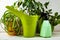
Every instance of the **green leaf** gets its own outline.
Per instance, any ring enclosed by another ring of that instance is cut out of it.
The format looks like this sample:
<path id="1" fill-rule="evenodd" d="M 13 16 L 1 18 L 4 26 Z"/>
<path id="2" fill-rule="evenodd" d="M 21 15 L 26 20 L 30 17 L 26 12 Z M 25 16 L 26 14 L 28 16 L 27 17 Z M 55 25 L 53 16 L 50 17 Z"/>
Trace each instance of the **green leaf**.
<path id="1" fill-rule="evenodd" d="M 42 10 L 43 13 L 45 11 L 43 7 L 41 8 Z"/>
<path id="2" fill-rule="evenodd" d="M 51 14 L 52 14 L 51 10 L 52 12 L 52 9 L 50 9 L 46 11 L 46 13 Z"/>
<path id="3" fill-rule="evenodd" d="M 23 3 L 23 7 L 27 6 L 26 5 L 26 3 Z"/>
<path id="4" fill-rule="evenodd" d="M 39 2 L 38 4 L 40 9 L 41 7 L 40 11 L 41 10 L 43 13 L 45 10 L 42 3 Z"/>
<path id="5" fill-rule="evenodd" d="M 58 12 L 55 12 L 55 17 L 59 16 L 58 15 Z"/>
<path id="6" fill-rule="evenodd" d="M 18 2 L 18 7 L 23 3 L 21 2 L 22 3 Z"/>
<path id="7" fill-rule="evenodd" d="M 59 16 L 58 14 L 57 19 L 60 19 L 60 15 Z"/>
<path id="8" fill-rule="evenodd" d="M 58 21 L 58 24 L 60 24 L 60 19 L 56 21 Z"/>
<path id="9" fill-rule="evenodd" d="M 15 6 L 17 2 L 14 2 L 14 6 Z"/>
<path id="10" fill-rule="evenodd" d="M 49 5 L 49 2 L 48 2 L 47 1 L 44 5 L 47 10 L 48 3 Z"/>
<path id="11" fill-rule="evenodd" d="M 53 9 L 49 9 L 49 12 L 53 11 L 51 10 Z"/>
<path id="12" fill-rule="evenodd" d="M 39 3 L 40 6 L 43 7 L 42 3 Z"/>

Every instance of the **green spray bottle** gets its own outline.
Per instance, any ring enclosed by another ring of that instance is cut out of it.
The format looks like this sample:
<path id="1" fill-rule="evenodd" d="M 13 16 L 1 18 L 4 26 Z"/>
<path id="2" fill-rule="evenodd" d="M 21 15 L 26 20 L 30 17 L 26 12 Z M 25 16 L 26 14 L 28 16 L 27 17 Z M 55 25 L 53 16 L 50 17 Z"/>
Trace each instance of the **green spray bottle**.
<path id="1" fill-rule="evenodd" d="M 43 37 L 47 38 L 52 36 L 52 32 L 51 25 L 48 19 L 48 18 L 47 14 L 44 19 L 43 17 L 44 20 L 42 24 L 40 32 L 40 36 Z"/>

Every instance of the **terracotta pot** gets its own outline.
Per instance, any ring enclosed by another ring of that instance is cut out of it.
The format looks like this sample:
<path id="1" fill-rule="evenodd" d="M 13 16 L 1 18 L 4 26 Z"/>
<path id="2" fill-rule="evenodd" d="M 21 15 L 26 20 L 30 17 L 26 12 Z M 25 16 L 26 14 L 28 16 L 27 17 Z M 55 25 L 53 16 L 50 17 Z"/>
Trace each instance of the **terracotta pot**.
<path id="1" fill-rule="evenodd" d="M 8 31 L 8 34 L 12 36 L 16 36 L 16 32 L 14 31 Z"/>
<path id="2" fill-rule="evenodd" d="M 16 33 L 12 27 L 13 22 L 10 22 L 8 26 L 7 25 L 8 30 L 7 28 L 7 33 L 12 36 L 15 36 L 16 34 Z"/>

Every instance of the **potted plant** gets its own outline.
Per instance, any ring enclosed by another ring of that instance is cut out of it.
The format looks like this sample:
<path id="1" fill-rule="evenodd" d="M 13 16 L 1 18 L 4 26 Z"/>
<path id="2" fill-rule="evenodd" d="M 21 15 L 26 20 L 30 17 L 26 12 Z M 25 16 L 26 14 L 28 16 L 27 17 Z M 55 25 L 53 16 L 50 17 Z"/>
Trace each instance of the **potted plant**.
<path id="1" fill-rule="evenodd" d="M 10 35 L 20 35 L 20 30 L 21 26 L 22 26 L 20 18 L 19 20 L 18 17 L 12 14 L 10 14 L 12 13 L 8 11 L 10 10 L 6 11 L 1 19 L 3 24 L 5 25 L 4 30 Z"/>
<path id="2" fill-rule="evenodd" d="M 49 3 L 50 2 L 47 2 L 44 4 L 41 3 L 41 11 L 42 9 L 40 16 L 41 14 L 41 17 L 39 21 L 37 22 L 40 22 L 39 25 L 41 29 L 41 24 L 43 23 L 44 19 L 48 18 L 49 21 L 51 25 L 52 31 L 53 33 L 54 29 L 54 26 L 57 26 L 55 25 L 60 24 L 59 20 L 60 22 L 60 15 L 58 15 L 58 12 L 53 13 L 56 14 L 54 16 L 50 14 L 52 14 L 52 9 L 48 9 L 48 7 L 47 7 Z M 42 23 L 41 21 L 42 19 Z M 47 16 L 47 17 L 46 18 L 46 16 Z M 58 19 L 58 17 L 59 17 L 59 18 Z M 58 20 L 58 21 L 57 22 L 57 20 Z"/>
<path id="3" fill-rule="evenodd" d="M 60 23 L 55 24 L 55 21 L 54 21 L 56 17 L 50 14 L 52 14 L 52 9 L 48 9 L 49 2 L 47 2 L 43 4 L 41 2 L 36 2 L 35 0 L 24 0 L 24 2 L 21 1 L 19 2 L 19 6 L 22 6 L 22 8 L 19 8 L 27 12 L 28 13 L 28 15 L 36 15 L 36 14 L 42 17 L 39 17 L 38 22 L 37 22 L 37 33 L 40 33 L 40 28 L 41 28 L 41 25 L 44 19 L 44 20 L 46 15 L 48 15 L 49 21 L 51 23 L 51 26 L 52 26 L 52 33 L 54 29 L 54 26 L 55 26 Z M 58 19 L 56 21 L 59 20 L 60 18 Z M 57 15 L 57 16 L 60 16 L 60 15 Z M 53 17 L 55 17 L 54 20 Z M 58 14 L 57 12 L 56 14 Z M 45 14 L 47 14 L 45 15 Z M 51 21 L 51 20 L 53 20 Z M 53 23 L 52 22 L 53 22 Z M 55 25 L 54 24 L 55 24 Z"/>
<path id="4" fill-rule="evenodd" d="M 21 10 L 21 9 L 26 12 L 28 15 L 39 15 L 40 17 L 41 9 L 40 9 L 40 6 L 41 6 L 40 3 L 35 1 L 35 0 L 24 0 L 24 2 L 23 1 L 20 1 L 18 3 L 20 8 L 19 9 Z M 37 23 L 37 28 L 36 29 L 37 29 L 37 33 L 40 28 L 38 28 L 38 23 Z M 21 7 L 22 6 L 22 7 Z M 42 20 L 41 20 L 42 21 Z M 38 28 L 38 29 L 37 28 Z"/>
<path id="5" fill-rule="evenodd" d="M 55 25 L 60 24 L 60 14 L 59 16 L 57 11 L 54 16 L 50 15 L 49 14 L 48 15 L 45 13 L 43 13 L 43 20 L 40 31 L 40 36 L 45 37 L 51 37 L 52 35 L 53 29 L 54 31 L 54 26 L 57 26 Z M 47 12 L 48 14 L 48 10 Z"/>
<path id="6" fill-rule="evenodd" d="M 52 28 L 52 33 L 54 30 L 54 26 L 58 25 L 59 23 L 60 25 L 60 15 L 58 15 L 58 11 L 57 13 L 56 11 L 54 15 L 50 15 L 49 21 L 50 21 Z"/>
<path id="7" fill-rule="evenodd" d="M 1 19 L 3 24 L 4 24 L 4 30 L 10 35 L 15 36 L 13 35 L 18 35 L 23 34 L 21 32 L 21 28 L 22 26 L 21 21 L 18 17 L 13 14 L 8 10 L 7 9 L 4 13 L 4 14 Z M 16 1 L 13 6 L 12 4 L 13 7 L 17 9 L 15 5 L 16 5 Z"/>

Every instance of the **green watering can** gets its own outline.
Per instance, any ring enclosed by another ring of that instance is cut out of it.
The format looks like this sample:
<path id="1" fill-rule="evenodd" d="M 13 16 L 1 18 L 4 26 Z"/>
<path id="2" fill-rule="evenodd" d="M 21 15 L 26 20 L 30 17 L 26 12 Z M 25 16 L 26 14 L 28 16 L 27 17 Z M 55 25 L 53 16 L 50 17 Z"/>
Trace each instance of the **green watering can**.
<path id="1" fill-rule="evenodd" d="M 48 20 L 44 20 L 41 27 L 40 36 L 42 37 L 46 37 L 47 38 L 52 36 L 52 32 L 51 25 Z"/>
<path id="2" fill-rule="evenodd" d="M 29 16 L 21 10 L 19 11 L 10 6 L 6 6 L 7 10 L 8 9 L 15 15 L 21 19 L 23 27 L 23 36 L 26 37 L 31 37 L 35 36 L 36 28 L 37 23 L 39 16 L 35 15 L 31 16 L 33 15 Z"/>

